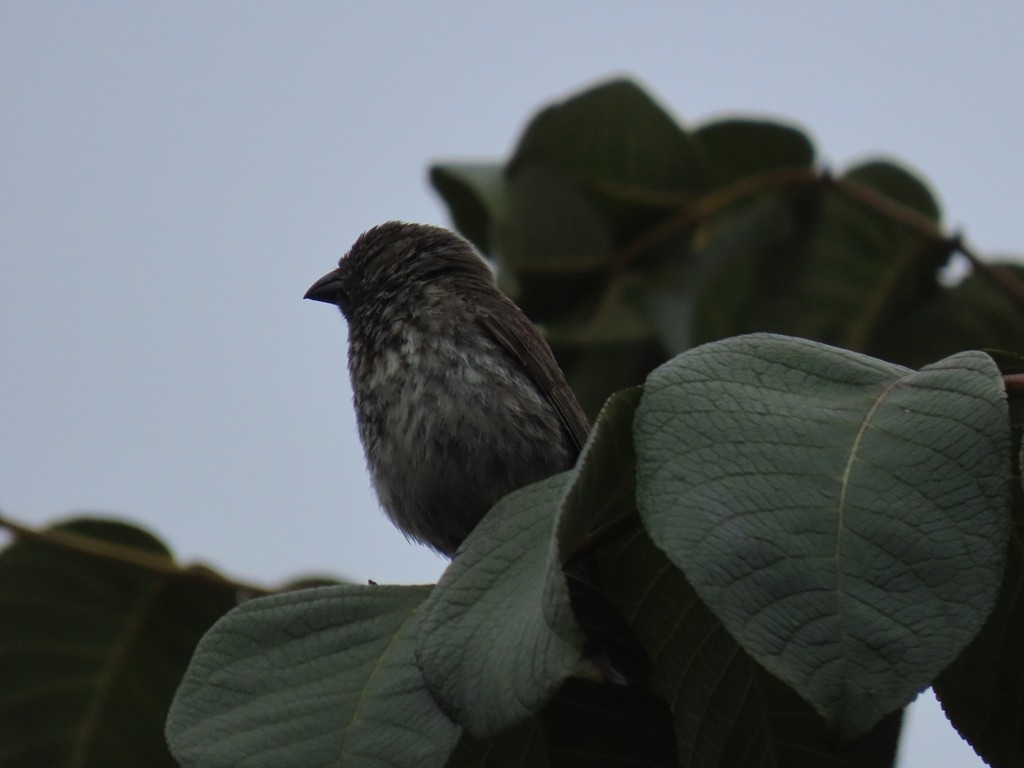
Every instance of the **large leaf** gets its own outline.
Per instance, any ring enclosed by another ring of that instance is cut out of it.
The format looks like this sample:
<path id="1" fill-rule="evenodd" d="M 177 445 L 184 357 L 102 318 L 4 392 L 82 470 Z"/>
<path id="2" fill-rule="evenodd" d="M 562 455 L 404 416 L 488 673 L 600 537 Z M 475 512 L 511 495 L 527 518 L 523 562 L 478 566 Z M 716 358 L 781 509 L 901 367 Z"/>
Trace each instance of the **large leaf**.
<path id="1" fill-rule="evenodd" d="M 1024 763 L 1024 657 L 1020 650 L 1024 647 L 1024 492 L 1020 462 L 1024 461 L 1024 447 L 1018 455 L 1012 521 L 1012 533 L 1009 539 L 1006 571 L 996 606 L 982 630 L 970 645 L 936 680 L 934 688 L 945 712 L 959 732 L 993 768 L 1016 768 Z M 1011 399 L 1011 416 L 1018 445 L 1024 430 L 1024 398 Z"/>
<path id="2" fill-rule="evenodd" d="M 445 200 L 457 228 L 484 253 L 491 252 L 493 229 L 497 220 L 502 216 L 505 208 L 504 166 L 497 163 L 465 163 L 451 162 L 432 165 L 430 172 L 430 180 L 435 189 Z"/>
<path id="3" fill-rule="evenodd" d="M 599 214 L 615 245 L 623 246 L 707 186 L 696 147 L 690 135 L 646 93 L 629 80 L 615 80 L 598 85 L 542 110 L 528 125 L 507 167 L 508 183 L 515 184 L 526 170 L 541 168 L 564 176 Z M 542 209 L 550 205 L 539 199 L 534 205 Z"/>
<path id="4" fill-rule="evenodd" d="M 568 321 L 546 326 L 546 336 L 550 343 L 583 345 L 633 343 L 651 338 L 653 329 L 645 318 L 642 306 L 647 290 L 639 273 L 619 273 L 608 283 L 598 303 L 584 320 L 572 316 Z"/>
<path id="5" fill-rule="evenodd" d="M 669 703 L 681 765 L 719 768 L 888 768 L 894 761 L 900 722 L 899 713 L 882 721 L 875 729 L 852 745 L 838 744 L 831 738 L 826 724 L 808 703 L 757 664 L 735 641 L 712 612 L 703 604 L 684 576 L 641 531 L 606 552 L 603 571 L 614 603 L 622 612 L 649 653 L 652 667 L 647 685 Z"/>
<path id="6" fill-rule="evenodd" d="M 766 279 L 766 273 L 784 281 L 793 277 L 780 274 L 771 266 L 793 246 L 797 233 L 795 217 L 790 207 L 783 199 L 773 196 L 762 196 L 724 212 L 707 224 L 700 234 L 702 242 L 692 258 L 693 263 L 687 275 L 685 296 L 676 291 L 676 303 L 688 305 L 691 315 L 684 330 L 661 322 L 658 327 L 667 348 L 677 353 L 703 342 L 717 340 L 740 332 L 749 325 L 752 307 L 756 307 L 761 293 L 773 286 Z M 671 296 L 659 296 L 661 307 L 671 307 Z M 663 310 L 654 317 L 659 318 L 669 315 Z"/>
<path id="7" fill-rule="evenodd" d="M 630 532 L 630 521 L 636 519 L 635 488 L 635 457 L 632 438 L 633 415 L 640 400 L 640 387 L 612 395 L 598 418 L 566 501 L 567 506 L 590 508 L 600 526 L 587 542 L 602 542 L 601 571 L 608 594 L 649 656 L 648 686 L 668 703 L 681 765 L 729 768 L 777 766 L 787 768 L 890 767 L 895 752 L 899 721 L 888 723 L 849 749 L 830 743 L 826 725 L 810 705 L 758 666 L 739 646 L 701 601 L 680 572 L 641 530 Z M 578 534 L 566 530 L 567 538 L 578 539 Z"/>
<path id="8" fill-rule="evenodd" d="M 796 128 L 767 121 L 729 119 L 709 123 L 694 132 L 693 138 L 703 151 L 706 172 L 716 186 L 725 186 L 754 174 L 784 168 L 809 168 L 814 160 L 814 148 L 807 136 Z"/>
<path id="9" fill-rule="evenodd" d="M 908 171 L 892 163 L 874 162 L 852 168 L 836 186 L 828 183 L 765 190 L 744 206 L 729 208 L 707 220 L 695 239 L 698 259 L 706 244 L 722 254 L 703 258 L 704 265 L 720 267 L 699 298 L 703 320 L 698 340 L 751 331 L 772 331 L 805 337 L 861 351 L 872 350 L 898 332 L 923 302 L 940 290 L 936 275 L 949 259 L 949 244 L 931 233 L 923 233 L 878 207 L 885 206 L 917 217 L 922 226 L 933 227 L 939 209 L 925 186 Z M 756 237 L 755 227 L 764 228 L 763 238 Z M 720 295 L 726 305 L 719 310 Z"/>
<path id="10" fill-rule="evenodd" d="M 612 245 L 607 225 L 590 202 L 565 174 L 539 165 L 526 167 L 507 184 L 508 213 L 499 221 L 494 246 L 502 267 L 516 270 L 549 272 L 562 270 L 576 272 L 606 267 L 611 259 Z"/>
<path id="11" fill-rule="evenodd" d="M 598 584 L 586 584 L 590 571 L 576 559 L 588 559 L 587 543 L 594 529 L 615 520 L 621 512 L 634 515 L 632 462 L 619 462 L 623 450 L 631 456 L 630 425 L 640 391 L 629 390 L 614 394 L 596 420 L 575 472 L 565 473 L 517 491 L 499 501 L 467 539 L 426 605 L 418 654 L 425 677 L 444 707 L 477 739 L 492 736 L 537 714 L 570 672 L 595 672 L 589 662 L 580 663 L 584 642 L 579 620 L 592 629 L 590 622 L 602 618 L 602 606 L 587 602 L 585 616 L 577 617 L 581 599 L 589 600 Z M 574 591 L 570 591 L 564 569 L 568 560 Z M 547 718 L 559 716 L 549 706 Z"/>
<path id="12" fill-rule="evenodd" d="M 579 662 L 583 638 L 573 618 L 555 536 L 560 503 L 572 474 L 564 473 L 512 493 L 500 501 L 466 539 L 425 606 L 417 644 L 417 657 L 428 685 L 444 708 L 475 737 L 489 737 L 537 712 Z"/>
<path id="13" fill-rule="evenodd" d="M 874 160 L 852 167 L 845 175 L 846 179 L 863 185 L 914 211 L 937 224 L 941 217 L 941 210 L 931 190 L 916 174 L 901 166 L 887 161 Z"/>
<path id="14" fill-rule="evenodd" d="M 575 556 L 575 550 L 590 534 L 595 527 L 604 526 L 626 517 L 635 516 L 634 452 L 632 442 L 632 423 L 642 392 L 642 387 L 633 387 L 616 392 L 610 396 L 593 424 L 590 436 L 577 464 L 577 470 L 563 502 L 565 510 L 572 510 L 571 514 L 564 514 L 560 522 L 559 539 L 567 557 Z"/>
<path id="15" fill-rule="evenodd" d="M 915 372 L 856 354 L 801 340 L 759 334 L 707 345 L 679 356 L 649 376 L 636 420 L 638 505 L 651 538 L 686 575 L 697 592 L 749 654 L 811 702 L 843 738 L 863 734 L 885 714 L 908 702 L 949 664 L 978 631 L 993 606 L 1001 579 L 1007 529 L 1009 435 L 1005 397 L 996 364 L 983 352 L 963 353 Z"/>
<path id="16" fill-rule="evenodd" d="M 581 179 L 649 190 L 691 190 L 699 185 L 699 165 L 692 140 L 679 124 L 632 81 L 614 80 L 599 85 L 543 110 L 535 116 L 526 129 L 510 162 L 509 170 L 513 178 L 523 166 L 538 165 L 561 170 Z"/>
<path id="17" fill-rule="evenodd" d="M 400 768 L 444 765 L 459 736 L 459 730 L 437 707 L 426 688 L 414 659 L 413 642 L 420 607 L 431 588 L 345 585 L 297 591 L 250 601 L 226 616 L 202 639 L 175 700 L 167 724 L 168 741 L 181 766 L 264 766 L 310 768 L 344 765 Z"/>
<path id="18" fill-rule="evenodd" d="M 1024 353 L 1024 312 L 1007 290 L 989 275 L 975 272 L 952 288 L 936 290 L 933 295 L 915 305 L 901 323 L 894 324 L 893 331 L 878 340 L 873 351 L 876 355 L 908 365 L 914 365 L 965 349 L 984 349 Z M 1003 270 L 1013 279 L 1024 281 L 1024 266 L 1005 263 L 992 265 Z"/>
<path id="19" fill-rule="evenodd" d="M 1024 764 L 1024 704 L 1021 697 L 1024 690 L 1024 663 L 1020 651 L 1024 644 L 1024 557 L 1020 538 L 1024 530 L 1024 516 L 1018 503 L 1014 522 L 1015 534 L 1011 539 L 1005 579 L 996 608 L 980 634 L 952 665 L 939 676 L 934 687 L 945 712 L 963 737 L 995 768 L 1013 768 Z"/>
<path id="20" fill-rule="evenodd" d="M 799 266 L 795 269 L 784 262 L 779 264 L 790 287 L 778 292 L 769 330 L 777 328 L 789 333 L 863 351 L 906 315 L 907 304 L 916 304 L 935 284 L 937 272 L 948 260 L 948 247 L 928 237 L 844 194 L 826 187 L 809 223 L 809 232 L 799 252 Z M 937 220 L 938 208 L 921 183 L 908 171 L 888 163 L 876 162 L 851 169 L 844 177 L 880 196 L 907 207 L 928 209 Z"/>
<path id="21" fill-rule="evenodd" d="M 75 520 L 41 533 L 39 538 L 19 538 L 0 554 L 0 767 L 67 766 L 110 768 L 121 766 L 175 766 L 163 740 L 162 721 L 197 641 L 209 626 L 236 603 L 234 587 L 197 572 L 175 571 L 168 549 L 148 532 L 120 523 L 101 520 Z M 141 564 L 149 557 L 164 567 L 159 570 L 93 554 L 89 550 L 131 558 L 137 552 Z"/>

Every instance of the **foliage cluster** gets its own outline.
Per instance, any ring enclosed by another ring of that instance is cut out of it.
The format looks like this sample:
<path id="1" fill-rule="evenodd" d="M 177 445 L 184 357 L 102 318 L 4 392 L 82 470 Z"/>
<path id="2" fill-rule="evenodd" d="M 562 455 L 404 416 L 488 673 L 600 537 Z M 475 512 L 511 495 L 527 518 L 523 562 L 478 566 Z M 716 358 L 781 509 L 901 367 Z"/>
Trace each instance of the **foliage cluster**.
<path id="1" fill-rule="evenodd" d="M 818 168 L 812 143 L 802 131 L 780 123 L 733 119 L 684 128 L 631 81 L 604 83 L 537 113 L 506 163 L 438 163 L 430 175 L 459 229 L 496 262 L 500 283 L 543 328 L 596 426 L 576 469 L 506 496 L 474 532 L 436 586 L 330 585 L 260 596 L 209 571 L 180 568 L 154 537 L 124 524 L 79 520 L 42 532 L 0 521 L 18 535 L 0 555 L 0 766 L 48 765 L 319 766 L 890 766 L 893 762 L 903 706 L 933 684 L 954 727 L 994 766 L 1024 765 L 1024 619 L 1020 443 L 1024 298 L 1018 266 L 981 262 L 961 240 L 943 233 L 938 203 L 920 178 L 892 161 L 868 161 L 835 174 Z M 958 261 L 969 266 L 963 280 L 948 277 Z"/>

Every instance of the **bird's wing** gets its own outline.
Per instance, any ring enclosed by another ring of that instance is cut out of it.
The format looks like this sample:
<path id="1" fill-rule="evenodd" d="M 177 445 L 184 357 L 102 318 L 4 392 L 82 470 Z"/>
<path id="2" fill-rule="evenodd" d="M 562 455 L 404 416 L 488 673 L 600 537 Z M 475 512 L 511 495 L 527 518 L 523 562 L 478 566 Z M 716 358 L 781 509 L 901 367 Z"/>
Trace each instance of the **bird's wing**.
<path id="1" fill-rule="evenodd" d="M 567 382 L 550 349 L 535 327 L 511 301 L 502 296 L 513 311 L 496 313 L 483 307 L 478 310 L 478 317 L 481 323 L 500 345 L 519 361 L 550 402 L 577 451 L 581 450 L 589 433 L 588 420 Z M 535 338 L 540 343 L 529 345 L 530 338 Z"/>

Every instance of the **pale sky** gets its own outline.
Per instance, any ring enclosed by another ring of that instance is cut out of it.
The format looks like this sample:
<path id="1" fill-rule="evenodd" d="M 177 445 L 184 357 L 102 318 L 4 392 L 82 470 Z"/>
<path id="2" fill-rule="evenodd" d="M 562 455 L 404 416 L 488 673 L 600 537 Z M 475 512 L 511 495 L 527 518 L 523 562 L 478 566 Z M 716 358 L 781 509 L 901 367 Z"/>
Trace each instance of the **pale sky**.
<path id="1" fill-rule="evenodd" d="M 632 74 L 685 123 L 734 114 L 780 116 L 811 132 L 823 160 L 836 169 L 869 156 L 886 155 L 908 163 L 932 181 L 951 229 L 960 228 L 982 254 L 1023 253 L 1024 155 L 1020 150 L 1024 64 L 1019 55 L 1024 6 L 1017 0 L 977 4 L 893 0 L 887 3 L 654 0 L 643 2 L 523 1 L 498 5 L 464 1 L 85 3 L 6 2 L 0 3 L 0 212 L 0 509 L 16 518 L 39 525 L 83 510 L 127 518 L 153 530 L 185 561 L 203 560 L 234 576 L 268 584 L 313 571 L 381 582 L 434 582 L 445 562 L 406 540 L 384 520 L 369 489 L 351 409 L 345 361 L 345 325 L 336 310 L 300 299 L 310 282 L 329 270 L 361 231 L 388 218 L 449 224 L 424 175 L 431 159 L 505 157 L 529 116 L 544 103 L 614 74 Z M 947 725 L 933 698 L 912 707 L 900 766 L 968 768 L 983 765 Z"/>

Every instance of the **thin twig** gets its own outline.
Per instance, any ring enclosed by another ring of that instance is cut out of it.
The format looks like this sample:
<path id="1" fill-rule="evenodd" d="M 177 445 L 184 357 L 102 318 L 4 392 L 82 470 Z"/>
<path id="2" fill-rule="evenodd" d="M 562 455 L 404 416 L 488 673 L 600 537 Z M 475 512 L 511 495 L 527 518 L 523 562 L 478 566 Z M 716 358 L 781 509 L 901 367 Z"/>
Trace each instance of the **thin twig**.
<path id="1" fill-rule="evenodd" d="M 958 233 L 950 236 L 944 235 L 936 223 L 925 215 L 893 200 L 863 184 L 848 180 L 836 180 L 836 188 L 852 199 L 905 225 L 923 235 L 946 243 L 951 252 L 960 252 L 978 273 L 988 279 L 1006 293 L 1012 299 L 1024 309 L 1024 284 L 1008 270 L 999 265 L 990 264 L 981 259 L 964 241 L 963 237 Z"/>
<path id="2" fill-rule="evenodd" d="M 896 201 L 882 193 L 862 183 L 848 179 L 841 178 L 832 180 L 833 187 L 847 198 L 856 202 L 914 230 L 920 234 L 938 241 L 947 241 L 953 244 L 957 239 L 946 236 L 935 221 L 926 215 L 910 207 Z"/>
<path id="3" fill-rule="evenodd" d="M 827 171 L 818 172 L 803 168 L 773 170 L 745 177 L 726 187 L 696 198 L 683 198 L 674 213 L 627 244 L 615 254 L 615 263 L 619 268 L 626 266 L 640 254 L 694 222 L 706 219 L 746 198 L 770 189 L 783 189 L 815 185 L 830 186 L 848 199 L 875 211 L 923 236 L 945 244 L 950 252 L 960 252 L 978 273 L 1003 290 L 1011 299 L 1024 309 L 1024 282 L 1004 267 L 985 262 L 966 244 L 960 234 L 947 235 L 932 218 L 862 183 L 849 179 L 832 177 Z M 629 192 L 628 197 L 640 199 L 636 191 L 627 189 L 619 192 Z M 669 196 L 659 197 L 658 202 L 664 204 L 670 200 Z"/>
<path id="4" fill-rule="evenodd" d="M 766 190 L 806 186 L 820 182 L 823 178 L 812 169 L 790 168 L 770 171 L 752 175 L 741 179 L 730 186 L 709 193 L 684 204 L 673 214 L 658 224 L 650 228 L 618 251 L 615 256 L 615 263 L 621 267 L 627 265 L 638 255 L 652 246 L 666 239 L 692 222 L 705 219 L 745 198 Z"/>
<path id="5" fill-rule="evenodd" d="M 1019 397 L 1024 396 L 1024 373 L 1018 373 L 1014 374 L 1007 374 L 1003 375 L 1003 380 L 1005 388 L 1009 396 L 1014 397 Z"/>

